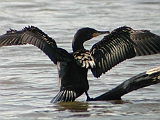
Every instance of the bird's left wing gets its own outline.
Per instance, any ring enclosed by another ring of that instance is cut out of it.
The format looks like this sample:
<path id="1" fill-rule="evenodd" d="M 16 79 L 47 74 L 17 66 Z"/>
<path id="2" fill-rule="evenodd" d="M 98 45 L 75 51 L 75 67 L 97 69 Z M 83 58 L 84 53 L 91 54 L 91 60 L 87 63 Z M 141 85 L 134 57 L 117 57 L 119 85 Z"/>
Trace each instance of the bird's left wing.
<path id="1" fill-rule="evenodd" d="M 71 60 L 72 58 L 72 56 L 65 50 L 61 48 L 58 48 L 56 44 L 55 40 L 50 37 L 41 30 L 39 28 L 32 26 L 28 26 L 30 27 L 25 27 L 24 29 L 19 31 L 11 29 L 5 34 L 0 36 L 0 47 L 3 46 L 20 45 L 31 44 L 37 47 L 43 51 L 56 65 L 57 61 L 61 61 L 66 62 Z"/>
<path id="2" fill-rule="evenodd" d="M 101 74 L 106 72 L 119 63 L 127 59 L 132 58 L 136 56 L 140 56 L 145 55 L 155 54 L 160 52 L 160 36 L 154 34 L 146 30 L 133 30 L 132 28 L 125 26 L 116 29 L 109 34 L 110 35 L 105 36 L 102 40 L 97 43 L 91 48 L 90 52 L 94 59 L 95 65 L 95 67 L 91 68 L 91 70 L 94 76 L 97 77 L 101 76 Z"/>

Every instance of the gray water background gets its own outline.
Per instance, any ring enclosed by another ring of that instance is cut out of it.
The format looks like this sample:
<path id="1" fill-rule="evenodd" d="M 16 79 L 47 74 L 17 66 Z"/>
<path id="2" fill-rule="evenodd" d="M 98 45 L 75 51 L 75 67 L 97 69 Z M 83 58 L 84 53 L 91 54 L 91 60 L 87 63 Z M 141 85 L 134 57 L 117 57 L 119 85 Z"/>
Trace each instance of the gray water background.
<path id="1" fill-rule="evenodd" d="M 160 84 L 155 85 L 144 88 L 128 94 L 123 97 L 123 101 L 119 101 L 85 102 L 86 98 L 84 94 L 73 103 L 69 103 L 51 104 L 50 101 L 58 92 L 58 79 L 57 68 L 42 51 L 31 45 L 27 45 L 25 46 L 21 46 L 1 47 L 0 50 L 0 119 L 10 119 L 15 120 L 19 119 L 28 120 L 32 119 L 36 120 L 43 119 L 47 120 L 51 119 L 76 120 L 74 119 L 86 120 L 95 120 L 99 119 L 110 120 L 160 120 Z M 109 30 L 111 31 L 116 28 L 125 25 L 130 26 L 135 29 L 147 29 L 154 33 L 160 35 L 160 0 L 135 0 L 131 1 L 127 0 L 123 0 L 119 1 L 115 0 L 38 0 L 30 0 L 26 1 L 20 0 L 0 0 L 0 34 L 4 34 L 10 28 L 19 30 L 29 25 L 37 26 L 54 39 L 56 40 L 58 46 L 64 48 L 71 53 L 71 42 L 74 34 L 80 27 L 92 27 L 101 30 Z M 95 97 L 113 88 L 125 80 L 137 74 L 160 65 L 160 54 L 152 55 L 153 56 L 137 57 L 126 61 L 118 65 L 98 79 L 94 78 L 90 72 L 88 76 L 90 85 L 89 93 L 91 97 Z M 103 36 L 99 36 L 91 41 L 85 43 L 86 48 L 90 49 L 93 44 L 103 38 Z"/>

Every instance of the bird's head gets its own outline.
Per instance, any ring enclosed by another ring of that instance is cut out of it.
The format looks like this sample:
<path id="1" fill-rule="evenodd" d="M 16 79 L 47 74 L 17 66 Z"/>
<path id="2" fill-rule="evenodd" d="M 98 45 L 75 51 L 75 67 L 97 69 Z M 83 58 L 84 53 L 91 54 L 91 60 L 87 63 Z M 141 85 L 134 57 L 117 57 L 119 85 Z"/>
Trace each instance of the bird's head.
<path id="1" fill-rule="evenodd" d="M 74 40 L 80 40 L 84 42 L 93 38 L 94 37 L 98 36 L 102 34 L 109 34 L 109 31 L 98 31 L 92 28 L 86 27 L 84 28 L 82 28 L 78 30 L 74 36 Z"/>
<path id="2" fill-rule="evenodd" d="M 82 49 L 83 47 L 83 43 L 88 40 L 92 39 L 94 37 L 104 34 L 108 34 L 111 32 L 107 31 L 98 31 L 92 28 L 86 27 L 84 28 L 82 28 L 78 30 L 74 36 L 74 38 L 72 42 L 73 51 L 75 51 L 79 49 Z"/>

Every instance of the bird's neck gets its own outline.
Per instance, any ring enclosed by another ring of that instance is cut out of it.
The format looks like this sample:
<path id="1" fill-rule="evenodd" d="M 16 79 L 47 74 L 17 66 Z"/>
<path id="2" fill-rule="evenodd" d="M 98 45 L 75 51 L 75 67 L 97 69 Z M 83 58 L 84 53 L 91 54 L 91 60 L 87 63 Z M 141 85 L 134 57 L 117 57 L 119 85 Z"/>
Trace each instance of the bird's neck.
<path id="1" fill-rule="evenodd" d="M 83 42 L 84 44 L 84 41 L 75 39 L 73 39 L 72 44 L 72 48 L 73 52 L 78 51 L 76 50 L 84 49 Z"/>

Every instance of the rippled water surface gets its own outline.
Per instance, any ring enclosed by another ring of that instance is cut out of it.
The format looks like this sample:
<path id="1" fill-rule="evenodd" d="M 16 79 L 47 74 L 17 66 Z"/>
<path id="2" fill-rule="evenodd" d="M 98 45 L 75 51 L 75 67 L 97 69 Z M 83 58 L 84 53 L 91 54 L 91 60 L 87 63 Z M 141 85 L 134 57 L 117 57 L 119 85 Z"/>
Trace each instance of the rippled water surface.
<path id="1" fill-rule="evenodd" d="M 123 97 L 123 101 L 95 102 L 85 102 L 85 95 L 83 95 L 74 102 L 72 103 L 67 103 L 51 104 L 50 101 L 58 92 L 58 83 L 57 68 L 42 51 L 31 45 L 22 46 L 2 47 L 0 49 L 0 119 L 24 119 L 65 119 L 69 120 L 78 119 L 97 120 L 95 119 L 114 120 L 145 120 L 160 120 L 160 84 L 144 88 L 128 94 Z M 70 52 L 71 50 L 71 43 L 73 36 L 77 29 L 87 26 L 102 30 L 112 30 L 118 27 L 125 25 L 133 27 L 135 29 L 148 29 L 155 33 L 160 35 L 160 4 L 159 0 L 136 0 L 132 1 L 122 0 L 119 2 L 116 0 L 67 0 L 29 0 L 25 2 L 21 0 L 0 0 L 0 34 L 4 34 L 9 28 L 20 29 L 29 25 L 33 25 L 40 28 L 50 36 L 52 36 L 56 41 L 58 46 L 64 48 Z M 89 72 L 90 86 L 89 93 L 93 98 L 114 87 L 128 78 L 147 70 L 155 67 L 160 66 L 160 54 L 152 55 L 153 56 L 138 57 L 124 62 L 115 67 L 110 71 L 98 79 L 94 78 Z M 100 36 L 86 43 L 85 44 L 86 48 L 90 48 L 93 44 L 104 37 Z"/>

